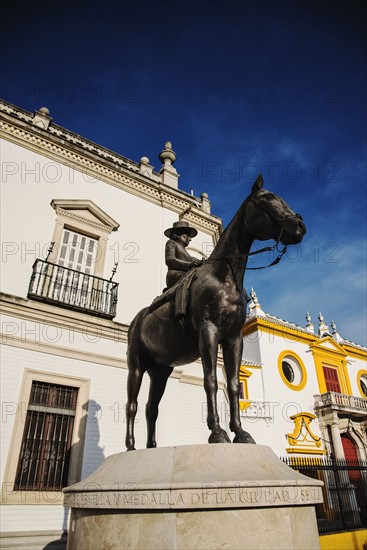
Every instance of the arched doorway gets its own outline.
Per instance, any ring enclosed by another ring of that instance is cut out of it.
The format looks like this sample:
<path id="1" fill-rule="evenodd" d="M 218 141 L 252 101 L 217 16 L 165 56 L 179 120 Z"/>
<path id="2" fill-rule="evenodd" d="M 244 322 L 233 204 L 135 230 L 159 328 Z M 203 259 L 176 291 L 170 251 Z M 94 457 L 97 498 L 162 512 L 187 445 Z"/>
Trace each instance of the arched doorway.
<path id="1" fill-rule="evenodd" d="M 359 460 L 356 443 L 346 434 L 342 434 L 341 436 L 348 474 L 350 483 L 354 486 L 356 499 L 358 504 L 360 516 L 361 516 L 362 525 L 366 523 L 367 519 L 366 500 L 365 489 L 362 477 L 362 466 Z"/>
<path id="2" fill-rule="evenodd" d="M 343 447 L 345 458 L 348 461 L 354 461 L 358 462 L 358 456 L 355 442 L 347 435 L 346 434 L 342 434 L 341 436 Z"/>

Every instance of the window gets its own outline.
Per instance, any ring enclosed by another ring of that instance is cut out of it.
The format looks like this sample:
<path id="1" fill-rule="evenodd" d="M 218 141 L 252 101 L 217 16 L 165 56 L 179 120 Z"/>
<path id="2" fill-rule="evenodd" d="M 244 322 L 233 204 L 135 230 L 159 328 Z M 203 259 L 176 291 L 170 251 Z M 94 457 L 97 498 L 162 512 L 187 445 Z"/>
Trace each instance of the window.
<path id="1" fill-rule="evenodd" d="M 331 392 L 342 393 L 341 390 L 339 382 L 338 373 L 337 369 L 335 368 L 330 367 L 326 366 L 323 366 L 323 371 L 325 379 L 326 386 L 327 392 Z"/>
<path id="2" fill-rule="evenodd" d="M 119 224 L 105 212 L 90 200 L 68 200 L 54 199 L 50 204 L 56 210 L 57 217 L 54 232 L 51 240 L 55 244 L 48 260 L 64 267 L 101 277 L 104 275 L 104 265 L 107 249 L 108 235 L 119 228 Z"/>
<path id="3" fill-rule="evenodd" d="M 357 381 L 360 393 L 361 393 L 362 397 L 367 398 L 367 371 L 363 370 L 360 370 L 357 374 Z"/>
<path id="4" fill-rule="evenodd" d="M 118 294 L 118 283 L 112 280 L 117 267 L 116 263 L 109 278 L 103 278 L 109 233 L 117 229 L 120 225 L 90 200 L 58 200 L 51 201 L 52 207 L 56 210 L 57 218 L 47 259 L 37 259 L 33 265 L 33 270 L 28 291 L 28 298 L 45 302 L 111 319 L 115 318 Z"/>
<path id="5" fill-rule="evenodd" d="M 68 386 L 46 383 L 39 381 L 33 381 L 26 418 L 20 454 L 14 487 L 17 490 L 39 490 L 58 491 L 67 485 L 68 479 L 71 446 L 78 392 L 78 388 Z"/>
<path id="6" fill-rule="evenodd" d="M 63 500 L 62 488 L 80 481 L 83 458 L 84 443 L 89 402 L 89 392 L 90 380 L 30 369 L 25 369 L 16 413 L 13 418 L 14 422 L 2 487 L 2 502 L 9 504 L 62 504 Z"/>
<path id="7" fill-rule="evenodd" d="M 60 248 L 59 252 L 59 256 L 57 261 L 58 265 L 89 274 L 93 274 L 97 255 L 98 244 L 98 240 L 68 229 L 64 229 Z"/>
<path id="8" fill-rule="evenodd" d="M 294 371 L 292 367 L 288 361 L 282 361 L 282 370 L 285 377 L 287 379 L 289 383 L 293 383 L 294 382 L 294 378 L 295 376 Z"/>
<path id="9" fill-rule="evenodd" d="M 251 402 L 249 401 L 248 384 L 249 379 L 253 374 L 250 370 L 246 369 L 244 365 L 241 364 L 239 374 L 239 402 L 240 410 L 244 410 L 251 405 Z"/>
<path id="10" fill-rule="evenodd" d="M 299 391 L 304 388 L 307 382 L 307 375 L 306 370 L 302 361 L 300 357 L 290 350 L 284 350 L 278 358 L 278 370 L 282 380 L 287 386 L 293 390 Z"/>

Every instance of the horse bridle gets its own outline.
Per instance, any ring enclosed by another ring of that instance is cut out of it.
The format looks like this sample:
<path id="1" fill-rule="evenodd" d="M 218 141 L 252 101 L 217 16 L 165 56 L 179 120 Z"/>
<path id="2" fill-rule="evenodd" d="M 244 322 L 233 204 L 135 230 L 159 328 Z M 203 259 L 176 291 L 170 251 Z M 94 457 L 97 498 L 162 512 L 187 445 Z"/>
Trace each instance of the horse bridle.
<path id="1" fill-rule="evenodd" d="M 267 246 L 255 251 L 246 253 L 241 253 L 225 257 L 210 259 L 204 261 L 207 262 L 212 262 L 220 260 L 231 260 L 240 256 L 247 257 L 259 254 L 265 252 L 271 252 L 275 250 L 280 254 L 269 264 L 261 267 L 251 267 L 253 268 L 246 267 L 246 270 L 258 270 L 267 268 L 278 264 L 286 252 L 288 245 L 284 245 L 282 249 L 279 249 L 281 239 L 284 229 L 284 223 L 287 218 L 297 218 L 301 221 L 303 221 L 302 216 L 298 214 L 284 216 L 281 223 L 278 221 L 270 210 L 259 202 L 254 196 L 249 196 L 247 203 L 252 202 L 259 208 L 265 212 L 271 220 L 279 229 L 279 233 L 276 238 L 276 243 L 272 246 Z"/>
<path id="2" fill-rule="evenodd" d="M 279 227 L 279 233 L 276 239 L 276 243 L 272 246 L 264 247 L 261 249 L 253 252 L 245 253 L 244 256 L 250 256 L 258 254 L 264 252 L 277 250 L 279 253 L 275 260 L 269 264 L 265 266 L 257 267 L 250 268 L 246 267 L 246 270 L 258 270 L 273 266 L 279 263 L 285 253 L 287 249 L 287 245 L 284 245 L 280 251 L 279 246 L 284 229 L 284 223 L 286 219 L 292 218 L 296 218 L 303 222 L 302 216 L 298 213 L 287 215 L 283 217 L 281 223 L 278 221 L 270 210 L 259 202 L 255 197 L 250 197 L 247 202 L 252 202 L 259 208 L 265 212 L 274 224 L 274 225 Z"/>

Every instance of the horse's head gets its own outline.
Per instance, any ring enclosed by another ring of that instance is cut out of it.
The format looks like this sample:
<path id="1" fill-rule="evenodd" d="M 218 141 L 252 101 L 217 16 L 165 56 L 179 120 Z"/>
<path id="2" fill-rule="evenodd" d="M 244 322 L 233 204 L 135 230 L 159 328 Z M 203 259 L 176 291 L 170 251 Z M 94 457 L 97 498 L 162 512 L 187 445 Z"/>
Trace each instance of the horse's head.
<path id="1" fill-rule="evenodd" d="M 306 232 L 306 227 L 301 216 L 293 211 L 282 198 L 270 192 L 263 188 L 263 179 L 260 173 L 252 188 L 252 194 L 247 198 L 246 219 L 246 223 L 247 227 L 257 240 L 264 240 L 273 239 L 280 242 L 285 245 L 292 244 L 296 244 L 301 242 Z"/>

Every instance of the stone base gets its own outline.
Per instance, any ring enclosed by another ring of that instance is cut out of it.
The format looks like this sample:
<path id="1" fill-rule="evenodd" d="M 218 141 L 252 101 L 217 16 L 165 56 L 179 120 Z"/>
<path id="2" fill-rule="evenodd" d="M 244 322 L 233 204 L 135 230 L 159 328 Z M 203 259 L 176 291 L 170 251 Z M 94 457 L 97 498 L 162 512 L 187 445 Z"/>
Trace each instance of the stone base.
<path id="1" fill-rule="evenodd" d="M 321 482 L 301 475 L 288 467 L 267 447 L 255 445 L 208 444 L 132 451 L 111 456 L 90 477 L 75 485 L 65 489 L 65 505 L 72 508 L 68 542 L 68 550 L 105 548 L 118 550 L 127 549 L 236 549 L 320 549 L 314 504 L 322 502 Z"/>

